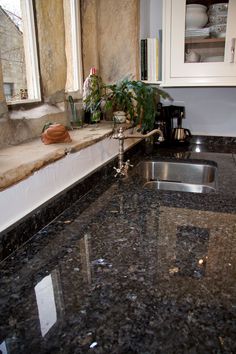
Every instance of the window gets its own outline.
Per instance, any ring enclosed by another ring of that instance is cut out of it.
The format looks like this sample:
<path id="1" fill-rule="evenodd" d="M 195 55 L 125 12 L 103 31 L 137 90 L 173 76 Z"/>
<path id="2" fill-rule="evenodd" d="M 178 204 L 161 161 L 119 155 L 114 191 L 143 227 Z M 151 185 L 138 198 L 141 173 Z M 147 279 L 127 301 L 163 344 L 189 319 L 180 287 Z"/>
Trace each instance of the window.
<path id="1" fill-rule="evenodd" d="M 65 33 L 66 42 L 65 46 L 67 61 L 67 77 L 66 90 L 68 93 L 73 92 L 82 92 L 83 82 L 82 66 L 81 49 L 81 41 L 80 18 L 80 0 L 70 0 L 68 1 L 64 1 L 64 11 Z"/>
<path id="2" fill-rule="evenodd" d="M 10 101 L 13 96 L 13 91 L 14 93 L 13 85 L 15 84 L 11 83 L 5 83 L 4 81 L 3 85 L 5 97 L 8 102 L 9 99 Z"/>
<path id="3" fill-rule="evenodd" d="M 39 76 L 37 52 L 36 45 L 35 28 L 33 8 L 32 0 L 0 0 L 0 54 L 2 66 L 4 90 L 7 102 L 9 104 L 21 103 L 27 101 L 38 101 L 41 99 L 39 82 Z"/>

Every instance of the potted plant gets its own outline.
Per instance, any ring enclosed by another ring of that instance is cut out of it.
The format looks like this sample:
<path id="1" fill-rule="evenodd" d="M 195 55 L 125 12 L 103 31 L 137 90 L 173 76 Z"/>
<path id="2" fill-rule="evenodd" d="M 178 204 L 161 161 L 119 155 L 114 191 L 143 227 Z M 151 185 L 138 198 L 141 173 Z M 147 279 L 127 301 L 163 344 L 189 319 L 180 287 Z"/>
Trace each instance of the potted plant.
<path id="1" fill-rule="evenodd" d="M 104 86 L 105 92 L 104 97 L 105 101 L 105 105 L 104 107 L 105 111 L 108 110 L 112 110 L 115 117 L 121 116 L 121 112 L 125 112 L 125 113 L 131 121 L 134 121 L 135 115 L 135 110 L 133 93 L 129 86 L 129 80 L 126 78 L 114 84 Z"/>
<path id="2" fill-rule="evenodd" d="M 154 129 L 155 123 L 155 119 L 157 111 L 157 104 L 161 97 L 166 98 L 170 98 L 169 94 L 159 88 L 155 86 L 148 85 L 141 81 L 130 80 L 126 78 L 114 84 L 104 86 L 105 91 L 104 95 L 105 101 L 105 109 L 113 109 L 113 111 L 122 111 L 126 112 L 130 121 L 135 125 L 139 125 L 140 129 L 144 132 L 150 131 Z"/>

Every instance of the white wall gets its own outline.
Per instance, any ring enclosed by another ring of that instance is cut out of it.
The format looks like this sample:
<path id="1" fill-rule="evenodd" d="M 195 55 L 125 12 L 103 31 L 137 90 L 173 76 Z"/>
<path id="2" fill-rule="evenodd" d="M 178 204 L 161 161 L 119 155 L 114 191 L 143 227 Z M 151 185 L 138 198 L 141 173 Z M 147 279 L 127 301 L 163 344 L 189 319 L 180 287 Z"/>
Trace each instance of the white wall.
<path id="1" fill-rule="evenodd" d="M 193 133 L 191 134 L 200 135 L 227 136 L 236 137 L 236 87 L 213 87 L 211 88 L 205 87 L 199 88 L 168 88 L 166 91 L 173 97 L 175 101 L 184 103 L 186 112 L 186 118 L 183 122 L 183 126 L 189 129 Z"/>
<path id="2" fill-rule="evenodd" d="M 159 31 L 162 27 L 162 0 L 141 0 L 140 3 L 140 38 L 155 37 L 158 35 L 158 29 Z"/>
<path id="3" fill-rule="evenodd" d="M 34 210 L 38 207 L 52 198 L 59 193 L 63 191 L 118 155 L 119 147 L 119 141 L 109 137 L 75 153 L 69 154 L 63 158 L 52 163 L 37 171 L 32 175 L 16 184 L 0 192 L 1 195 L 0 200 L 0 232 L 4 230 Z M 125 150 L 137 143 L 140 139 L 127 139 L 124 143 Z"/>
<path id="4" fill-rule="evenodd" d="M 186 119 L 183 123 L 185 127 L 190 129 L 193 134 L 224 136 L 232 136 L 236 137 L 236 87 L 211 87 L 191 88 L 170 88 L 166 89 L 176 101 L 184 102 L 186 109 Z M 162 0 L 140 0 L 140 12 L 141 30 L 140 35 L 145 33 L 147 37 L 156 35 L 158 29 L 162 27 Z M 147 15 L 147 9 L 151 11 Z M 147 22 L 149 25 L 149 31 L 147 34 L 148 28 Z M 148 4 L 147 8 L 144 7 Z"/>
<path id="5" fill-rule="evenodd" d="M 150 0 L 150 37 L 154 37 L 158 36 L 158 32 L 161 28 L 162 30 L 162 1 L 158 0 Z"/>
<path id="6" fill-rule="evenodd" d="M 140 3 L 140 36 L 141 40 L 142 38 L 144 39 L 150 36 L 150 0 L 141 0 Z"/>

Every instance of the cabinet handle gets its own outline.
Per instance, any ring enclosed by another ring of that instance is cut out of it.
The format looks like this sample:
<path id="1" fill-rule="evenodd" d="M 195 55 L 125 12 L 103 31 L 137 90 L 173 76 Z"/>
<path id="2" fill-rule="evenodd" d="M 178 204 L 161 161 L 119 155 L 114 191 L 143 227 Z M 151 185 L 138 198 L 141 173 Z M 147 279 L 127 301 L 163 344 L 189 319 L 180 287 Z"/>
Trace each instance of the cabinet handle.
<path id="1" fill-rule="evenodd" d="M 230 51 L 231 49 L 230 63 L 234 63 L 235 52 L 235 48 L 236 38 L 232 38 L 231 41 L 231 47 Z"/>

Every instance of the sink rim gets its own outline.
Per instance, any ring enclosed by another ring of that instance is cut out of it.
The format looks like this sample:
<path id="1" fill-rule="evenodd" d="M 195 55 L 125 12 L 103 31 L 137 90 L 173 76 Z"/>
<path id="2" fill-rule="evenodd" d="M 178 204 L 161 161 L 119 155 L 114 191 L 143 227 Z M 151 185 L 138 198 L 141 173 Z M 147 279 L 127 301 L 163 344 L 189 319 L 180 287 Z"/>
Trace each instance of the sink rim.
<path id="1" fill-rule="evenodd" d="M 162 190 L 174 192 L 181 192 L 198 193 L 202 194 L 209 193 L 215 193 L 217 192 L 216 188 L 213 187 L 208 185 L 202 184 L 194 184 L 178 182 L 164 181 L 160 181 L 156 180 L 158 181 L 148 181 L 143 184 L 143 188 L 147 189 L 158 190 Z M 203 189 L 202 190 L 202 191 L 199 190 Z"/>
<path id="2" fill-rule="evenodd" d="M 164 159 L 153 159 L 151 160 L 143 160 L 138 163 L 135 168 L 135 172 L 142 178 L 142 187 L 146 189 L 151 188 L 152 189 L 170 191 L 200 193 L 200 194 L 211 193 L 218 193 L 218 166 L 215 161 L 203 160 L 177 160 L 179 161 Z M 188 166 L 193 168 L 186 174 L 186 168 L 183 172 L 181 169 L 181 166 Z M 168 169 L 176 165 L 180 171 L 167 171 Z M 178 181 L 178 178 L 173 178 L 173 173 L 181 174 Z M 191 175 L 197 178 L 190 183 Z M 203 168 L 199 170 L 194 170 L 194 167 Z M 169 177 L 172 173 L 172 179 L 167 177 L 169 172 Z M 162 169 L 158 170 L 158 164 Z M 167 170 L 164 173 L 164 165 Z M 164 178 L 160 175 L 164 174 Z"/>
<path id="3" fill-rule="evenodd" d="M 136 167 L 143 163 L 161 163 L 176 164 L 195 165 L 207 166 L 214 167 L 218 168 L 218 163 L 212 160 L 194 159 L 189 160 L 183 159 L 178 159 L 165 158 L 167 159 L 161 158 L 157 158 L 155 159 L 144 159 L 138 162 L 136 166 L 134 167 Z"/>

